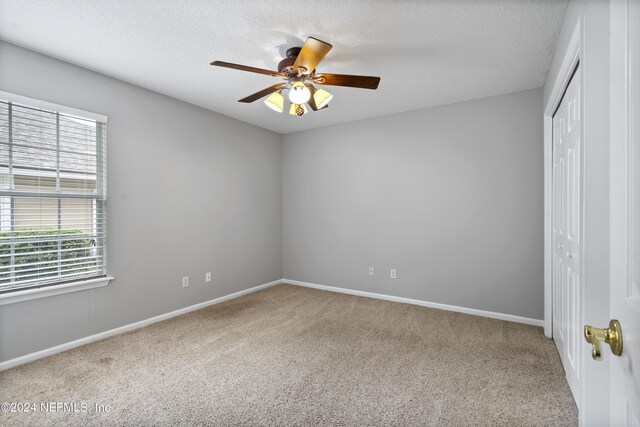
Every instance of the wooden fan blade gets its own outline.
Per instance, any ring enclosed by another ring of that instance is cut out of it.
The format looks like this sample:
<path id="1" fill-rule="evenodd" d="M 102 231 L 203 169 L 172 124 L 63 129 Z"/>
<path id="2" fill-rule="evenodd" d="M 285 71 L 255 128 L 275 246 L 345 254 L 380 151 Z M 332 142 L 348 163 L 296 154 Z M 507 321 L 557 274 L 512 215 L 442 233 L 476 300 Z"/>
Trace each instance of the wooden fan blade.
<path id="1" fill-rule="evenodd" d="M 277 77 L 281 77 L 283 75 L 279 72 L 253 67 L 221 61 L 213 61 L 210 65 L 228 68 L 250 72 L 255 73 Z"/>
<path id="2" fill-rule="evenodd" d="M 318 84 L 327 85 L 352 87 L 370 89 L 376 90 L 380 81 L 380 77 L 364 76 L 351 75 L 333 74 L 321 73 L 323 74 L 317 74 L 313 76 L 313 81 Z"/>
<path id="3" fill-rule="evenodd" d="M 292 68 L 297 71 L 299 68 L 303 67 L 309 73 L 313 72 L 318 64 L 326 55 L 331 49 L 332 45 L 312 37 L 309 37 L 305 42 Z"/>
<path id="4" fill-rule="evenodd" d="M 316 90 L 314 86 L 310 84 L 306 84 L 306 86 L 310 89 L 311 93 L 311 97 L 307 103 L 313 111 L 317 111 L 319 110 L 317 107 L 315 100 L 313 96 L 315 94 Z M 324 109 L 328 107 L 328 104 L 321 108 L 319 109 Z"/>
<path id="5" fill-rule="evenodd" d="M 282 89 L 287 84 L 283 83 L 278 83 L 253 94 L 239 100 L 238 102 L 251 103 L 265 96 L 270 94 L 275 91 Z"/>

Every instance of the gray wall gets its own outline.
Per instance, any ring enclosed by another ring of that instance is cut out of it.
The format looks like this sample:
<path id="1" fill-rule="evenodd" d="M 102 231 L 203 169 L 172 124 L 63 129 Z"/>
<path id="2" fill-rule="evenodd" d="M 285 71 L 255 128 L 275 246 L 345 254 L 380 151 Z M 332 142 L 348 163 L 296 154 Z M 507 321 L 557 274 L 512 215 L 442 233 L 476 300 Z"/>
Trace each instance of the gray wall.
<path id="1" fill-rule="evenodd" d="M 0 42 L 0 90 L 40 99 L 109 116 L 108 133 L 108 272 L 116 278 L 108 287 L 0 307 L 0 361 L 6 360 L 281 278 L 282 274 L 282 172 L 282 143 L 280 135 L 9 44 Z M 213 271 L 214 285 L 204 285 L 204 273 Z M 183 290 L 180 279 L 184 275 L 191 276 L 191 286 Z"/>
<path id="2" fill-rule="evenodd" d="M 580 65 L 583 69 L 583 93 L 584 113 L 583 122 L 584 202 L 583 224 L 584 234 L 584 270 L 582 280 L 584 324 L 607 325 L 609 321 L 609 104 L 609 0 L 571 0 L 567 9 L 555 53 L 544 89 L 544 101 L 546 105 L 576 24 L 581 19 L 584 23 L 584 35 Z M 599 400 L 604 396 L 608 396 L 609 378 L 609 364 L 593 361 L 585 342 L 582 352 L 581 388 L 585 391 L 583 405 L 580 412 L 581 424 L 597 426 L 609 424 L 609 414 Z"/>
<path id="3" fill-rule="evenodd" d="M 284 139 L 283 243 L 284 275 L 289 279 L 418 299 L 539 319 L 543 319 L 543 151 L 542 88 L 528 91 L 411 112 L 287 135 Z M 397 268 L 398 279 L 389 279 L 389 268 Z M 368 266 L 376 266 L 376 276 L 368 276 Z"/>

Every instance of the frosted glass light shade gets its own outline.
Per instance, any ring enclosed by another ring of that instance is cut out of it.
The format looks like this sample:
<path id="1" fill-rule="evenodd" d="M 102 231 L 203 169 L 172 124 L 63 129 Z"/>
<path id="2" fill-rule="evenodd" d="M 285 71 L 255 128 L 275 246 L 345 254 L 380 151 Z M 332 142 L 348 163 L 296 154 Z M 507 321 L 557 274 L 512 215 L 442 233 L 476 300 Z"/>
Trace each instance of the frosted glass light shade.
<path id="1" fill-rule="evenodd" d="M 268 98 L 264 100 L 264 103 L 270 108 L 277 112 L 282 113 L 284 109 L 284 98 L 282 94 L 278 91 L 271 94 Z"/>
<path id="2" fill-rule="evenodd" d="M 311 91 L 307 88 L 303 82 L 297 81 L 299 82 L 295 82 L 289 91 L 289 100 L 294 104 L 304 104 L 309 101 L 311 95 Z"/>
<path id="3" fill-rule="evenodd" d="M 298 104 L 292 103 L 288 114 L 300 116 L 304 115 L 308 113 L 308 110 L 304 104 Z"/>
<path id="4" fill-rule="evenodd" d="M 317 109 L 320 109 L 327 105 L 332 99 L 333 95 L 327 91 L 323 89 L 317 89 L 313 95 L 313 96 Z"/>

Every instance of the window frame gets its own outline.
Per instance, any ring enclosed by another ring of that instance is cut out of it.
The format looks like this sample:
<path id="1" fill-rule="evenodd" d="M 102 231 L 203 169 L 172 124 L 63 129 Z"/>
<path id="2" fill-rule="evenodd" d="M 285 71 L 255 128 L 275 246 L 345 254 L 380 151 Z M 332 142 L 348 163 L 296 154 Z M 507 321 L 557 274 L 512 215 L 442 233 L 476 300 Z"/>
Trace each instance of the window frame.
<path id="1" fill-rule="evenodd" d="M 48 283 L 40 286 L 36 285 L 26 288 L 21 288 L 0 293 L 0 306 L 10 304 L 57 295 L 102 287 L 107 286 L 113 278 L 107 274 L 104 275 L 61 282 Z M 13 103 L 25 105 L 31 107 L 60 113 L 100 122 L 106 126 L 108 120 L 107 116 L 61 105 L 3 91 L 0 91 L 0 99 Z M 98 175 L 100 179 L 106 179 L 106 170 L 104 177 Z M 105 242 L 104 252 L 106 253 L 106 244 Z M 107 206 L 102 206 L 105 211 Z M 106 201 L 106 193 L 103 200 Z M 107 268 L 105 263 L 105 273 Z"/>

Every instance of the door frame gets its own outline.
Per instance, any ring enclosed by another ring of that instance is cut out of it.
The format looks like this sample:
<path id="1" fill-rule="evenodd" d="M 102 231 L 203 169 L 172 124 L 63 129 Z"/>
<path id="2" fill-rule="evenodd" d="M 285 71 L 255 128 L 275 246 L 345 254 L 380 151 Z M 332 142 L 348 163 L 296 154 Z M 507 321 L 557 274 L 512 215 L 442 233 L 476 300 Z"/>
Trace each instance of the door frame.
<path id="1" fill-rule="evenodd" d="M 544 334 L 549 338 L 553 338 L 553 231 L 552 227 L 553 195 L 552 169 L 553 165 L 553 117 L 575 72 L 580 77 L 581 83 L 580 91 L 581 145 L 579 162 L 580 166 L 580 240 L 581 244 L 579 274 L 581 284 L 577 306 L 580 312 L 578 317 L 579 325 L 584 324 L 584 282 L 584 255 L 585 251 L 584 232 L 584 205 L 585 201 L 584 158 L 585 121 L 584 116 L 584 93 L 585 81 L 583 61 L 584 45 L 584 15 L 580 15 L 574 28 L 548 99 L 543 111 L 544 129 L 544 144 L 543 149 L 544 165 Z M 576 401 L 579 411 L 584 400 L 584 353 L 583 346 L 578 346 L 578 386 Z"/>
<path id="2" fill-rule="evenodd" d="M 609 316 L 621 320 L 624 336 L 625 330 L 625 315 L 620 312 L 620 303 L 616 304 L 616 298 L 620 298 L 618 286 L 622 284 L 629 286 L 632 279 L 631 265 L 633 250 L 632 243 L 633 217 L 634 163 L 633 121 L 635 117 L 633 92 L 634 86 L 632 71 L 635 71 L 631 53 L 633 48 L 631 21 L 630 17 L 633 0 L 611 0 L 610 5 L 610 27 L 611 31 L 610 46 L 610 125 L 609 129 L 610 141 L 609 161 L 610 185 L 610 293 Z M 611 425 L 622 425 L 626 421 L 631 426 L 636 413 L 624 408 L 624 399 L 620 399 L 620 395 L 626 391 L 619 370 L 624 365 L 630 366 L 631 357 L 623 351 L 622 357 L 609 357 L 610 381 L 610 395 L 609 404 Z M 627 297 L 625 303 L 630 305 L 632 310 L 640 310 L 640 300 Z M 637 331 L 637 327 L 629 325 L 630 335 Z M 637 350 L 632 344 L 626 348 Z"/>

